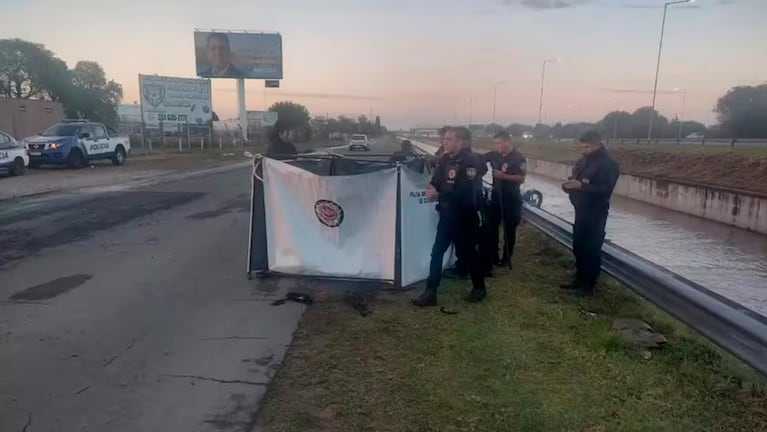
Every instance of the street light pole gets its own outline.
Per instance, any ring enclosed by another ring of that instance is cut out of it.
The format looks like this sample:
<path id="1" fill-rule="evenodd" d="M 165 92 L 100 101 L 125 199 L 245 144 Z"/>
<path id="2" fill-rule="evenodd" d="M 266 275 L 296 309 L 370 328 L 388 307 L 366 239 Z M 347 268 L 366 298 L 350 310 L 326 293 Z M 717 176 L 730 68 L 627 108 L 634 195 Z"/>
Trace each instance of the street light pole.
<path id="1" fill-rule="evenodd" d="M 501 81 L 503 82 L 498 82 L 494 84 L 493 110 L 492 122 L 493 124 L 493 134 L 497 133 L 496 128 L 496 118 L 497 96 L 497 89 L 499 85 L 506 84 L 507 82 L 505 81 Z"/>
<path id="2" fill-rule="evenodd" d="M 664 8 L 658 53 L 656 67 L 652 103 L 652 107 L 650 115 L 648 130 L 648 140 L 652 139 L 653 125 L 656 101 L 659 72 L 665 27 L 665 23 L 668 7 L 672 5 L 694 2 L 696 0 L 677 0 L 664 3 Z"/>
<path id="3" fill-rule="evenodd" d="M 552 63 L 557 62 L 560 60 L 555 58 L 555 59 L 544 60 L 542 66 L 541 85 L 540 94 L 539 107 L 539 111 L 538 124 L 542 123 L 543 104 L 544 86 L 546 66 L 547 63 Z"/>
<path id="4" fill-rule="evenodd" d="M 686 89 L 682 88 L 677 88 L 676 91 L 681 92 L 681 109 L 677 119 L 678 123 L 678 132 L 677 137 L 680 141 L 682 134 L 682 128 L 685 109 L 686 99 Z"/>

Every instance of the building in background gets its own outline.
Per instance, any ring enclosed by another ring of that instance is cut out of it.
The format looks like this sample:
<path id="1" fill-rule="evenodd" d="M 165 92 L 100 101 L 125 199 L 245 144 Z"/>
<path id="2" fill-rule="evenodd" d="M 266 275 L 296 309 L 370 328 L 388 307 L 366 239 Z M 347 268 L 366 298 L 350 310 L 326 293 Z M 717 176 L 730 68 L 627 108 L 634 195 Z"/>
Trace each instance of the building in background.
<path id="1" fill-rule="evenodd" d="M 9 98 L 0 98 L 0 129 L 18 139 L 20 139 L 37 134 L 53 124 L 59 122 L 65 118 L 63 106 L 60 102 L 55 102 L 43 100 L 17 99 Z"/>

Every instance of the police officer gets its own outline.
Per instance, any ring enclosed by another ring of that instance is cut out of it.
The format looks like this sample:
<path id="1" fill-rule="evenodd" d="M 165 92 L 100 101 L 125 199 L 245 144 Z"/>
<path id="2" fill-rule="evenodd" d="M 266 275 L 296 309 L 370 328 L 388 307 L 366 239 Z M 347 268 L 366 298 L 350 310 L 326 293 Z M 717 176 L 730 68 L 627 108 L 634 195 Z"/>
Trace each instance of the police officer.
<path id="1" fill-rule="evenodd" d="M 492 247 L 492 240 L 488 222 L 484 223 L 476 236 L 476 241 L 479 253 L 481 268 L 485 278 L 492 277 L 492 261 L 488 267 L 484 265 L 485 261 L 482 257 L 487 256 L 489 251 Z M 464 250 L 455 247 L 456 262 L 453 267 L 446 270 L 443 275 L 447 278 L 454 279 L 466 279 L 469 275 L 469 270 L 468 261 L 464 256 Z M 471 132 L 465 127 L 457 126 L 451 128 L 464 138 L 461 148 L 472 153 L 480 161 L 480 165 L 478 169 L 478 177 L 483 178 L 487 172 L 487 166 L 482 155 L 472 151 Z M 480 204 L 479 209 L 483 221 L 487 220 L 489 211 L 486 204 L 488 200 L 484 199 Z M 441 139 L 444 141 L 444 134 Z"/>
<path id="2" fill-rule="evenodd" d="M 494 136 L 495 151 L 490 152 L 485 155 L 486 160 L 490 163 L 493 170 L 493 185 L 490 208 L 490 224 L 492 228 L 492 236 L 490 254 L 482 258 L 500 266 L 510 266 L 516 240 L 516 230 L 521 220 L 522 200 L 520 186 L 526 179 L 526 158 L 515 149 L 510 134 L 504 130 Z M 502 257 L 498 259 L 499 239 L 499 225 L 502 225 L 505 236 L 505 242 Z"/>
<path id="3" fill-rule="evenodd" d="M 447 131 L 444 141 L 445 154 L 441 157 L 432 179 L 425 192 L 430 199 L 438 198 L 439 220 L 436 237 L 431 254 L 430 271 L 425 291 L 418 297 L 412 301 L 414 305 L 422 307 L 436 305 L 436 293 L 441 279 L 444 255 L 451 243 L 455 244 L 456 250 L 461 252 L 462 258 L 466 260 L 471 276 L 473 288 L 466 300 L 470 302 L 479 302 L 487 296 L 476 245 L 481 222 L 479 211 L 481 203 L 481 180 L 480 171 L 483 160 L 462 145 L 471 138 L 468 130 L 464 128 L 451 128 Z"/>
<path id="4" fill-rule="evenodd" d="M 561 187 L 568 194 L 575 211 L 575 221 L 573 227 L 573 251 L 576 263 L 576 273 L 571 283 L 561 285 L 561 288 L 580 296 L 592 295 L 601 267 L 601 250 L 604 240 L 606 223 L 609 210 L 610 198 L 619 177 L 619 166 L 610 156 L 602 143 L 601 135 L 595 131 L 587 131 L 579 139 L 583 149 L 583 157 L 576 163 L 571 176 Z"/>

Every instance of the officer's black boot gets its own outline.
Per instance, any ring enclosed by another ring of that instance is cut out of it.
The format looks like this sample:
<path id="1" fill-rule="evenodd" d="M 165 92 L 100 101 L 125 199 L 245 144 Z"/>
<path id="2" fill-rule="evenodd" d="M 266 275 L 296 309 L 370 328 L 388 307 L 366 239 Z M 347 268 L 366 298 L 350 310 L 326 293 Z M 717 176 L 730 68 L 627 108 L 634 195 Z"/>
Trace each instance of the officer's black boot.
<path id="1" fill-rule="evenodd" d="M 421 307 L 436 306 L 437 300 L 436 289 L 430 288 L 427 287 L 421 295 L 411 301 L 412 304 L 416 306 Z"/>
<path id="2" fill-rule="evenodd" d="M 464 299 L 470 303 L 477 303 L 485 299 L 487 295 L 487 290 L 483 287 L 481 288 L 473 288 L 469 295 Z"/>

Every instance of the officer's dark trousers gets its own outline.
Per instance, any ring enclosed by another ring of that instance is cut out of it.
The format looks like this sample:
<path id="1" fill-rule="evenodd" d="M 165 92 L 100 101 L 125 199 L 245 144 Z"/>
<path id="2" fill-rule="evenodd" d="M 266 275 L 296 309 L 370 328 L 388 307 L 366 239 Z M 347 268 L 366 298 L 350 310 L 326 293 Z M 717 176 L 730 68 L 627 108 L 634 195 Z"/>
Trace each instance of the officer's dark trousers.
<path id="1" fill-rule="evenodd" d="M 605 236 L 605 230 L 608 213 L 608 209 L 591 210 L 585 211 L 576 208 L 575 222 L 573 226 L 573 248 L 576 264 L 576 281 L 582 285 L 585 289 L 593 289 L 599 275 L 601 267 L 601 250 Z"/>
<path id="2" fill-rule="evenodd" d="M 484 216 L 483 224 L 479 228 L 476 239 L 480 262 L 480 266 L 483 272 L 491 272 L 493 264 L 497 259 L 497 231 L 493 236 L 493 229 L 490 216 L 492 211 L 489 204 L 481 209 Z M 461 275 L 469 275 L 468 263 L 463 250 L 456 247 L 455 251 L 456 253 L 455 272 Z"/>
<path id="3" fill-rule="evenodd" d="M 450 245 L 454 243 L 457 254 L 467 265 L 475 289 L 485 289 L 483 274 L 481 270 L 477 248 L 477 238 L 479 226 L 478 215 L 474 212 L 458 212 L 454 210 L 441 210 L 440 214 L 436 236 L 431 255 L 430 272 L 427 281 L 427 288 L 434 290 L 439 286 L 441 279 L 445 252 L 449 249 Z"/>
<path id="4" fill-rule="evenodd" d="M 499 227 L 503 227 L 505 236 L 504 241 L 508 248 L 508 254 L 513 255 L 516 239 L 516 231 L 521 219 L 522 199 L 520 194 L 505 194 L 502 198 L 495 192 L 491 203 L 490 222 L 493 237 L 491 241 L 493 246 L 492 250 L 494 253 L 488 258 L 494 261 L 499 261 L 498 257 L 499 243 Z M 502 260 L 511 259 L 511 256 L 506 256 L 507 247 L 504 247 Z M 501 205 L 503 205 L 503 211 L 501 211 Z"/>

